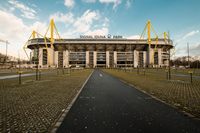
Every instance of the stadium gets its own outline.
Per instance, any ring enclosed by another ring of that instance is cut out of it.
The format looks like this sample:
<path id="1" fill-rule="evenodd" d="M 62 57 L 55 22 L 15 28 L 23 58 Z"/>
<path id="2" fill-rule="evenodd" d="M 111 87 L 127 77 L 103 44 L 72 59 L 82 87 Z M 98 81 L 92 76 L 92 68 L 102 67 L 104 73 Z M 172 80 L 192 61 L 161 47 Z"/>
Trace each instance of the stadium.
<path id="1" fill-rule="evenodd" d="M 106 68 L 131 67 L 165 67 L 169 65 L 170 53 L 170 49 L 173 48 L 173 42 L 169 38 L 168 34 L 164 31 L 163 37 L 158 37 L 153 28 L 150 21 L 148 21 L 142 34 L 139 39 L 127 39 L 120 35 L 84 35 L 80 35 L 80 37 L 75 39 L 62 39 L 59 35 L 56 27 L 52 19 L 45 35 L 43 36 L 38 33 L 34 31 L 26 44 L 24 48 L 31 49 L 30 59 L 32 63 L 37 64 L 39 68 L 50 68 L 48 67 L 57 68 L 82 67 L 89 68 L 103 67 Z M 46 37 L 49 30 L 50 32 L 50 37 Z M 152 30 L 155 36 L 156 37 L 152 38 Z M 146 32 L 147 34 L 147 38 L 144 38 Z M 55 38 L 56 33 L 58 37 Z"/>

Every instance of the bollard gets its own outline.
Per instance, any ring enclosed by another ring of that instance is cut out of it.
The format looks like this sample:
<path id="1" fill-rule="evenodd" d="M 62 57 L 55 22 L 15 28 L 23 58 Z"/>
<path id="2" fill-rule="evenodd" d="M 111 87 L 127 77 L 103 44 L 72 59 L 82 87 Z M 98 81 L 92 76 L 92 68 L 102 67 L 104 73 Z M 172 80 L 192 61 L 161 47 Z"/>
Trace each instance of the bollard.
<path id="1" fill-rule="evenodd" d="M 166 78 L 168 81 L 168 70 L 165 70 L 166 74 Z"/>
<path id="2" fill-rule="evenodd" d="M 41 70 L 39 70 L 39 80 L 41 80 Z"/>
<path id="3" fill-rule="evenodd" d="M 36 70 L 36 80 L 38 80 L 38 67 Z"/>
<path id="4" fill-rule="evenodd" d="M 22 71 L 18 71 L 19 77 L 19 83 L 21 86 L 21 77 Z"/>
<path id="5" fill-rule="evenodd" d="M 193 83 L 193 71 L 188 71 L 188 72 L 190 75 L 190 83 Z"/>
<path id="6" fill-rule="evenodd" d="M 145 69 L 143 69 L 144 77 L 145 75 Z"/>

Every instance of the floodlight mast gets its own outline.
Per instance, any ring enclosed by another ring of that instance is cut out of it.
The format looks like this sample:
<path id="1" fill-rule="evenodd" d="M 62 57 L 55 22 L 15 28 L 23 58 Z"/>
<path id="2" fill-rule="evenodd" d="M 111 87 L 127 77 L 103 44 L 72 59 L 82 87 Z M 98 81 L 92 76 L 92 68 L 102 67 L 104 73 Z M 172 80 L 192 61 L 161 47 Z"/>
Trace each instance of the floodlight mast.
<path id="1" fill-rule="evenodd" d="M 44 39 L 45 49 L 46 47 L 47 53 L 47 65 L 49 66 L 54 65 L 52 57 L 50 55 L 50 49 L 51 51 L 54 50 L 54 44 L 53 46 L 55 39 L 54 33 L 55 34 L 56 34 L 58 38 L 57 40 L 60 41 L 58 40 L 62 40 L 59 34 L 53 19 L 52 18 L 47 29 L 46 33 L 43 35 L 42 35 L 35 31 L 33 31 L 27 42 L 25 44 L 23 48 L 25 52 L 27 57 L 29 58 L 28 54 L 27 54 L 26 50 L 28 43 L 29 40 L 31 39 L 35 39 L 40 37 Z M 47 35 L 50 31 L 50 37 L 47 37 Z M 49 48 L 48 42 L 50 42 L 50 46 Z M 37 55 L 40 56 L 42 55 Z"/>
<path id="2" fill-rule="evenodd" d="M 169 80 L 171 80 L 171 66 L 170 66 L 171 54 L 170 50 L 171 50 L 169 47 L 169 60 L 168 64 L 169 74 L 168 78 L 169 76 Z M 167 37 L 168 36 L 168 40 L 171 44 L 170 37 L 170 33 L 168 31 L 168 35 L 166 33 L 166 31 L 164 35 L 166 35 L 164 37 Z M 165 39 L 166 39 L 167 38 L 165 38 Z"/>
<path id="3" fill-rule="evenodd" d="M 156 42 L 155 51 L 157 46 L 158 40 L 158 36 L 153 27 L 150 20 L 148 20 L 142 33 L 140 37 L 140 39 L 144 38 L 146 31 L 147 33 L 147 37 L 148 51 L 148 55 L 149 55 L 148 59 L 149 57 L 148 61 L 149 59 L 148 66 L 152 66 L 154 63 L 153 64 L 154 51 L 151 57 L 151 43 L 152 39 L 151 36 L 151 32 L 153 32 L 156 37 L 155 36 L 156 40 Z"/>
<path id="4" fill-rule="evenodd" d="M 47 49 L 48 57 L 47 61 L 48 59 L 48 65 L 50 66 L 54 64 L 53 61 L 52 57 L 50 55 L 50 50 L 54 50 L 54 44 L 53 46 L 55 39 L 54 35 L 55 33 L 58 37 L 58 40 L 62 40 L 57 29 L 53 19 L 51 19 L 50 23 L 46 32 L 44 36 L 46 49 Z M 45 39 L 48 39 L 50 42 L 50 49 L 47 44 L 47 40 Z M 50 31 L 50 38 L 47 38 L 48 31 L 49 33 Z"/>
<path id="5" fill-rule="evenodd" d="M 189 43 L 187 43 L 187 47 L 188 57 L 188 66 L 190 69 L 190 60 L 189 57 L 190 59 L 189 50 Z"/>

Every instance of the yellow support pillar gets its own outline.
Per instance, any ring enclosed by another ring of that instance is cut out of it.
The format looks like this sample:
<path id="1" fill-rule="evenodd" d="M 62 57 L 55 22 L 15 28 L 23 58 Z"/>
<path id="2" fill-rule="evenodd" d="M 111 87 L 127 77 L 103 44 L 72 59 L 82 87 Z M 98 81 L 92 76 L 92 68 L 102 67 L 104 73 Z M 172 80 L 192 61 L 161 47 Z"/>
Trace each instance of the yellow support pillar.
<path id="1" fill-rule="evenodd" d="M 165 41 L 167 38 L 167 34 L 168 33 L 164 32 L 164 37 Z"/>
<path id="2" fill-rule="evenodd" d="M 148 50 L 149 56 L 149 65 L 153 64 L 152 63 L 151 49 L 151 24 L 150 20 L 148 20 L 147 25 L 147 34 L 148 38 L 149 52 Z"/>
<path id="3" fill-rule="evenodd" d="M 54 21 L 55 20 L 51 19 L 50 26 L 50 33 L 51 37 L 50 35 L 51 44 L 51 48 L 53 48 L 54 38 L 54 28 L 55 26 Z"/>
<path id="4" fill-rule="evenodd" d="M 158 36 L 156 36 L 156 40 L 155 51 L 157 51 L 158 40 Z"/>
<path id="5" fill-rule="evenodd" d="M 45 44 L 47 50 L 48 56 L 48 65 L 50 66 L 54 65 L 54 58 L 53 60 L 54 56 L 54 47 L 53 43 L 54 45 L 56 34 L 58 37 L 58 39 L 62 39 L 61 38 L 58 32 L 55 24 L 53 18 L 52 20 L 51 18 L 50 23 L 46 32 L 44 36 Z M 50 42 L 50 47 L 48 46 L 47 41 L 48 39 Z M 49 38 L 46 37 L 49 32 L 50 36 Z"/>
<path id="6" fill-rule="evenodd" d="M 33 30 L 32 34 L 32 38 L 35 39 L 36 37 L 36 31 Z"/>
<path id="7" fill-rule="evenodd" d="M 147 25 L 148 38 L 148 43 L 150 46 L 151 42 L 151 24 L 150 20 L 148 20 Z"/>
<path id="8" fill-rule="evenodd" d="M 164 33 L 164 39 L 165 43 L 167 43 L 168 35 L 165 31 Z"/>

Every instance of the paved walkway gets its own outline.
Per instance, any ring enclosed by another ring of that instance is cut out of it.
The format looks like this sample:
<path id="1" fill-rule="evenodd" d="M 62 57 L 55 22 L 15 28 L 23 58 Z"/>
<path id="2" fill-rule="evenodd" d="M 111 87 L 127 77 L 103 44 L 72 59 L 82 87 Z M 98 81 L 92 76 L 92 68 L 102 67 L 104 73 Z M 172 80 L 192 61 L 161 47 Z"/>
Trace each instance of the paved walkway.
<path id="1" fill-rule="evenodd" d="M 111 76 L 98 70 L 95 70 L 80 94 L 78 98 L 65 118 L 63 122 L 57 131 L 59 133 L 135 133 L 150 132 L 154 133 L 158 132 L 165 133 L 180 133 L 185 132 L 194 133 L 200 132 L 200 121 L 189 118 L 180 113 L 175 109 L 168 106 L 158 101 L 153 99 L 149 96 L 141 92 L 136 89 L 125 84 L 118 79 Z"/>
<path id="2" fill-rule="evenodd" d="M 19 76 L 19 74 L 16 74 L 12 75 L 0 76 L 0 80 L 7 79 L 11 79 L 20 77 Z M 25 73 L 27 74 L 22 74 L 21 77 L 25 77 L 32 76 L 36 75 L 36 73 Z M 44 75 L 45 74 L 49 74 L 53 72 L 43 72 L 40 74 Z"/>
<path id="3" fill-rule="evenodd" d="M 14 74 L 16 75 L 10 75 L 4 76 L 0 76 L 0 80 L 4 79 L 8 79 L 17 78 L 19 77 L 19 74 Z M 34 73 L 29 73 L 28 74 L 24 74 L 20 75 L 23 77 L 32 76 L 36 74 Z"/>

